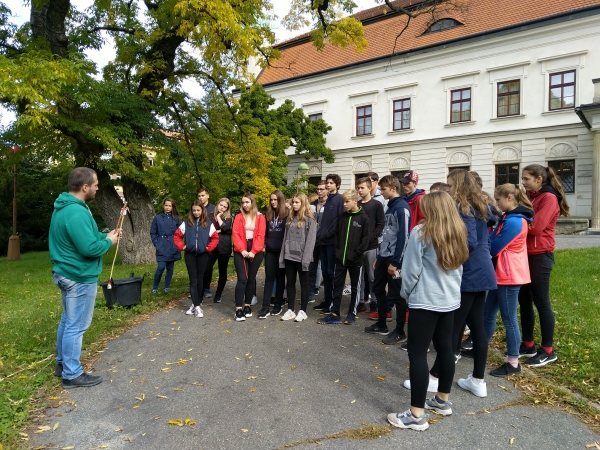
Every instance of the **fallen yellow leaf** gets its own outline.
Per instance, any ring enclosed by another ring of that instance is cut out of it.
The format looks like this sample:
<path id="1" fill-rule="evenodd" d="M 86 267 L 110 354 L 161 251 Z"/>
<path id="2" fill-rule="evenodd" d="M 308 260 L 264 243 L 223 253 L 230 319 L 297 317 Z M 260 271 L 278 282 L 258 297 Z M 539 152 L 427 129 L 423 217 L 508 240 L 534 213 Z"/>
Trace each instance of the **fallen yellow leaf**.
<path id="1" fill-rule="evenodd" d="M 350 387 L 347 385 L 343 385 L 341 386 L 348 389 Z"/>
<path id="2" fill-rule="evenodd" d="M 54 431 L 59 427 L 59 423 L 57 421 L 53 427 L 53 431 Z"/>
<path id="3" fill-rule="evenodd" d="M 71 450 L 75 448 L 74 446 L 67 446 L 69 447 L 64 447 L 60 449 L 62 450 Z"/>
<path id="4" fill-rule="evenodd" d="M 295 370 L 296 368 L 296 366 L 292 365 L 291 368 L 291 370 Z"/>
<path id="5" fill-rule="evenodd" d="M 250 376 L 249 375 L 248 380 L 256 379 L 258 377 L 256 376 Z"/>
<path id="6" fill-rule="evenodd" d="M 171 325 L 175 325 L 178 323 L 175 321 L 170 323 Z"/>
<path id="7" fill-rule="evenodd" d="M 169 368 L 164 368 L 162 369 L 161 370 L 161 371 L 166 372 L 171 372 L 171 369 Z"/>
<path id="8" fill-rule="evenodd" d="M 133 409 L 138 409 L 139 407 L 139 405 L 135 405 L 134 404 Z"/>
<path id="9" fill-rule="evenodd" d="M 113 431 L 118 432 L 120 432 L 124 430 L 122 428 L 118 428 Z"/>
<path id="10" fill-rule="evenodd" d="M 162 395 L 157 395 L 158 398 L 166 399 L 169 397 Z"/>
<path id="11" fill-rule="evenodd" d="M 245 433 L 248 432 L 248 429 L 241 429 L 241 431 Z"/>
<path id="12" fill-rule="evenodd" d="M 251 389 L 250 388 L 249 393 L 254 393 L 255 391 L 255 389 Z"/>
<path id="13" fill-rule="evenodd" d="M 513 445 L 515 440 L 514 436 L 513 438 L 510 438 L 509 443 L 509 445 Z"/>
<path id="14" fill-rule="evenodd" d="M 241 360 L 241 358 L 237 357 L 234 358 L 237 360 Z"/>
<path id="15" fill-rule="evenodd" d="M 356 400 L 352 400 L 351 403 L 352 404 L 356 402 Z"/>
<path id="16" fill-rule="evenodd" d="M 234 380 L 234 382 L 238 383 L 242 380 Z"/>
<path id="17" fill-rule="evenodd" d="M 230 330 L 226 330 L 227 335 L 228 334 L 231 334 Z"/>
<path id="18" fill-rule="evenodd" d="M 384 380 L 386 379 L 386 376 L 384 375 L 377 375 L 377 378 L 383 381 Z"/>

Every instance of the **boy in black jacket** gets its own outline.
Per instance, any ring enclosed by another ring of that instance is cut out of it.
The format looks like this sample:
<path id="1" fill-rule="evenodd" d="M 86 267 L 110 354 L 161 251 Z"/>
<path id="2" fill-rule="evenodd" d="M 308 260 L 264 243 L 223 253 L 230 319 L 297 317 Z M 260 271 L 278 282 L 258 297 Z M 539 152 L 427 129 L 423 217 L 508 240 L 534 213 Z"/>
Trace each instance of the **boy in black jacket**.
<path id="1" fill-rule="evenodd" d="M 342 197 L 345 210 L 338 218 L 335 235 L 335 258 L 336 262 L 334 282 L 333 303 L 330 313 L 323 318 L 318 320 L 317 323 L 324 324 L 340 324 L 340 307 L 346 276 L 349 272 L 351 283 L 351 297 L 348 314 L 344 324 L 353 324 L 356 316 L 356 308 L 361 294 L 360 283 L 362 282 L 363 256 L 368 247 L 369 241 L 369 218 L 358 205 L 358 193 L 354 190 L 349 190 L 344 193 Z"/>

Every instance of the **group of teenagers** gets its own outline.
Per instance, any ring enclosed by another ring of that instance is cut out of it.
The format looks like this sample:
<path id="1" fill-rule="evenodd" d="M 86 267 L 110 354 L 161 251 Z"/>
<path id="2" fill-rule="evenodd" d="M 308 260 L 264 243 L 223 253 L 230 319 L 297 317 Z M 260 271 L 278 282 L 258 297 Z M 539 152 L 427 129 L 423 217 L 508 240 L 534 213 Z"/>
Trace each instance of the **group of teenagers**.
<path id="1" fill-rule="evenodd" d="M 479 397 L 487 397 L 485 375 L 488 347 L 495 332 L 498 309 L 506 333 L 506 362 L 488 373 L 500 377 L 521 373 L 520 357 L 530 366 L 542 366 L 557 360 L 553 347 L 555 321 L 549 298 L 550 276 L 554 262 L 555 230 L 559 215 L 570 215 L 562 184 L 552 168 L 534 164 L 523 168 L 520 184 L 501 184 L 491 196 L 483 191 L 479 174 L 458 168 L 449 173 L 446 182 L 433 183 L 429 193 L 417 188 L 419 175 L 410 170 L 400 178 L 389 174 L 380 179 L 373 171 L 356 181 L 356 189 L 338 193 L 342 179 L 333 173 L 318 183 L 316 197 L 312 202 L 304 193 L 296 193 L 288 204 L 280 190 L 272 193 L 266 214 L 259 213 L 253 194 L 243 194 L 240 211 L 232 216 L 230 201 L 224 197 L 214 207 L 208 203 L 208 190 L 200 189 L 185 221 L 180 220 L 173 199 L 164 200 L 164 212 L 155 217 L 150 233 L 157 250 L 158 268 L 154 278 L 153 293 L 157 292 L 162 273 L 166 269 L 164 289 L 168 290 L 174 264 L 183 249 L 190 280 L 191 307 L 186 314 L 202 317 L 202 299 L 209 296 L 213 265 L 219 261 L 219 277 L 214 302 L 220 302 L 227 276 L 226 268 L 232 251 L 238 280 L 235 289 L 235 320 L 242 321 L 252 316 L 252 300 L 256 295 L 256 274 L 265 259 L 265 288 L 258 319 L 281 314 L 287 290 L 287 310 L 281 319 L 301 322 L 307 319 L 307 307 L 319 291 L 319 268 L 322 275 L 324 292 L 323 301 L 312 308 L 321 313 L 317 324 L 342 324 L 340 309 L 347 275 L 350 279 L 350 302 L 344 324 L 353 324 L 357 314 L 370 308 L 369 318 L 377 321 L 363 331 L 384 336 L 383 343 L 398 344 L 409 353 L 410 377 L 403 386 L 411 391 L 411 407 L 404 412 L 388 414 L 388 421 L 394 426 L 424 431 L 429 427 L 424 410 L 429 409 L 443 415 L 453 414 L 449 396 L 457 362 L 463 355 L 473 358 L 473 373 L 456 381 L 459 387 Z M 534 339 L 535 307 L 540 321 L 541 345 L 536 348 Z M 427 356 L 431 342 L 436 350 L 435 362 L 429 370 Z M 296 278 L 300 283 L 300 307 L 296 307 Z M 462 341 L 466 326 L 470 331 L 469 346 Z M 395 330 L 387 329 L 396 308 Z M 518 322 L 517 309 L 521 316 L 521 331 Z"/>

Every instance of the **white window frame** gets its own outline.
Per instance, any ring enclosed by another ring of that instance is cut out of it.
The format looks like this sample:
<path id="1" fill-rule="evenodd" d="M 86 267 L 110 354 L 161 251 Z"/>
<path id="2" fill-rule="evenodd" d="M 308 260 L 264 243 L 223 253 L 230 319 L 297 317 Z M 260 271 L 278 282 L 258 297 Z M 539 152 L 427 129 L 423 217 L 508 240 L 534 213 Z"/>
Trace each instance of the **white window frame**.
<path id="1" fill-rule="evenodd" d="M 478 86 L 479 70 L 441 77 L 444 82 L 444 89 L 446 93 L 446 123 L 445 127 L 451 127 L 467 125 L 472 125 L 476 123 L 476 107 L 474 99 L 477 93 L 475 88 Z M 460 122 L 451 122 L 451 106 L 452 102 L 451 95 L 451 91 L 466 89 L 471 88 L 471 120 Z"/>
<path id="2" fill-rule="evenodd" d="M 537 60 L 541 65 L 541 73 L 544 77 L 544 97 L 543 111 L 542 115 L 547 115 L 565 113 L 573 113 L 573 108 L 568 108 L 553 110 L 549 109 L 550 78 L 552 74 L 573 70 L 575 71 L 575 93 L 574 106 L 580 104 L 580 88 L 581 84 L 580 73 L 585 66 L 585 61 L 588 50 L 581 50 L 564 54 L 540 58 Z M 563 60 L 562 62 L 557 60 Z"/>

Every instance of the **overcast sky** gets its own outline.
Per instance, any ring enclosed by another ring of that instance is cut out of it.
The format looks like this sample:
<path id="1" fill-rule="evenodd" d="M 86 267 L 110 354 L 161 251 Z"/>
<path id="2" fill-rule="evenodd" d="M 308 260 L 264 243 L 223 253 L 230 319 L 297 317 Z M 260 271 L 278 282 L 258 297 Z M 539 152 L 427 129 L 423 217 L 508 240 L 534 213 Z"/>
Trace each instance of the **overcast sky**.
<path id="1" fill-rule="evenodd" d="M 100 51 L 91 50 L 87 53 L 90 58 L 98 64 L 99 69 L 114 57 L 114 51 L 109 43 Z M 30 1 L 24 2 L 20 1 L 16 6 L 10 5 L 14 20 L 19 25 L 29 20 L 30 9 L 29 7 Z M 281 41 L 286 40 L 296 35 L 309 31 L 309 28 L 291 32 L 287 30 L 277 21 L 271 24 L 271 28 L 275 34 L 277 41 Z M 281 20 L 289 10 L 290 4 L 290 0 L 271 0 L 274 8 L 274 13 L 278 16 L 278 20 Z M 358 7 L 355 12 L 377 6 L 376 0 L 354 0 Z M 6 125 L 11 122 L 15 118 L 0 107 L 0 125 Z M 80 12 L 93 3 L 89 0 L 72 0 L 71 4 L 76 5 Z M 191 91 L 195 91 L 194 86 L 191 84 L 185 87 Z M 197 95 L 202 95 L 200 90 Z"/>

